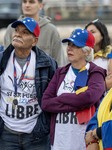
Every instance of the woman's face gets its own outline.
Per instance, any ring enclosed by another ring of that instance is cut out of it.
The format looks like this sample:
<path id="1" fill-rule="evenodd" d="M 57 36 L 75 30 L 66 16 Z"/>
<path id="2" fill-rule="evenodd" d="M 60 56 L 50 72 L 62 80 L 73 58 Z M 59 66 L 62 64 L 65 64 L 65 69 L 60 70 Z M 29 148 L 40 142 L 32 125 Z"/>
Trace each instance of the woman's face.
<path id="1" fill-rule="evenodd" d="M 76 46 L 71 42 L 68 42 L 67 50 L 67 54 L 69 62 L 72 63 L 72 64 L 78 62 L 76 63 L 80 62 L 78 63 L 82 62 L 82 60 L 86 62 L 85 59 L 85 54 L 82 49 L 83 48 L 80 48 Z"/>
<path id="2" fill-rule="evenodd" d="M 94 35 L 95 39 L 95 47 L 96 45 L 100 46 L 101 44 L 101 40 L 102 42 L 103 37 L 100 32 L 96 27 L 96 26 L 92 24 L 93 25 L 89 25 L 87 28 L 88 32 L 89 31 Z"/>

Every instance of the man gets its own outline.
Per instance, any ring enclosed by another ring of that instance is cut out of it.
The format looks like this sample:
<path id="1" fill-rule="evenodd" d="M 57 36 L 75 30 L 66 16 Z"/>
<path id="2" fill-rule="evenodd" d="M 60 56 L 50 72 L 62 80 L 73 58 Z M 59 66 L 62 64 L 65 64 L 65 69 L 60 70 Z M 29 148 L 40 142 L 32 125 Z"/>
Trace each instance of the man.
<path id="1" fill-rule="evenodd" d="M 58 63 L 59 66 L 63 66 L 65 63 L 64 52 L 62 46 L 60 37 L 58 32 L 56 28 L 51 22 L 50 18 L 46 17 L 39 17 L 39 14 L 42 7 L 43 1 L 44 0 L 22 0 L 22 10 L 23 14 L 24 15 L 20 16 L 19 20 L 21 20 L 25 17 L 30 17 L 35 19 L 39 24 L 41 32 L 39 37 L 38 42 L 37 44 L 39 48 L 43 50 L 48 54 L 54 58 Z M 6 33 L 4 39 L 4 46 L 7 47 L 12 41 L 12 34 L 13 30 L 11 29 L 11 25 L 9 25 L 6 31 Z"/>
<path id="2" fill-rule="evenodd" d="M 20 21 L 16 21 L 11 25 L 15 30 L 12 39 L 12 44 L 4 51 L 0 65 L 0 70 L 1 78 L 0 76 L 1 84 L 0 115 L 1 117 L 0 122 L 1 126 L 0 127 L 0 150 L 50 150 L 49 141 L 49 130 L 50 116 L 46 113 L 41 110 L 41 100 L 43 93 L 52 77 L 54 73 L 57 66 L 56 62 L 49 56 L 45 54 L 42 50 L 35 46 L 38 41 L 38 38 L 40 33 L 40 29 L 38 23 L 32 18 L 27 17 Z M 4 130 L 3 128 L 4 125 Z"/>

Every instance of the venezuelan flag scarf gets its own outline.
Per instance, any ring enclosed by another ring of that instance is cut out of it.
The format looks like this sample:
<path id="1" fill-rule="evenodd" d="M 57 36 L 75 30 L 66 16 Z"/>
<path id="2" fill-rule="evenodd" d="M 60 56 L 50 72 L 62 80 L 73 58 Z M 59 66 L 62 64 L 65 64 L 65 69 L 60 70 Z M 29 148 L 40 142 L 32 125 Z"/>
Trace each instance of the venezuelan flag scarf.
<path id="1" fill-rule="evenodd" d="M 112 58 L 112 46 L 108 45 L 105 50 L 105 53 L 103 50 L 97 51 L 99 52 L 94 53 L 94 59 L 98 57 L 107 58 L 107 59 Z"/>
<path id="2" fill-rule="evenodd" d="M 81 69 L 79 71 L 76 78 L 74 85 L 74 89 L 76 94 L 79 94 L 86 91 L 88 88 L 87 84 L 88 80 L 89 73 L 88 72 L 90 65 L 89 63 Z M 89 108 L 85 109 L 81 111 L 76 112 L 76 114 L 79 124 L 87 123 L 92 117 L 94 115 L 95 111 L 95 107 L 94 105 Z"/>
<path id="3" fill-rule="evenodd" d="M 102 127 L 102 131 L 104 130 L 104 132 L 102 132 L 102 141 L 101 139 L 99 143 L 100 150 L 112 150 L 112 109 L 111 111 L 112 104 L 112 87 L 104 98 L 99 107 L 97 116 L 98 122 L 98 126 L 101 127 Z M 103 128 L 102 126 L 103 124 Z"/>
<path id="4" fill-rule="evenodd" d="M 77 75 L 74 85 L 74 90 L 76 91 L 81 88 L 86 86 L 87 85 L 88 75 L 88 71 L 85 65 L 82 69 L 80 69 Z"/>

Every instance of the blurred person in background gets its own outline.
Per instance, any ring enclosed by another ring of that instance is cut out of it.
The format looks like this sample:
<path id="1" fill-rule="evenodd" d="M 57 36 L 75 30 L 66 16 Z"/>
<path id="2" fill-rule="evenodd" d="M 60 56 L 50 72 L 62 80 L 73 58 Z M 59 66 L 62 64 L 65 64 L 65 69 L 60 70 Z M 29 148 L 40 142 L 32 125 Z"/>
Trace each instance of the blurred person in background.
<path id="1" fill-rule="evenodd" d="M 112 86 L 112 49 L 111 42 L 108 31 L 106 25 L 102 23 L 99 19 L 95 19 L 97 20 L 92 21 L 85 26 L 85 30 L 86 29 L 91 32 L 92 32 L 93 36 L 94 34 L 95 39 L 94 54 L 94 58 L 93 62 L 97 65 L 107 70 L 106 85 L 107 90 L 109 90 Z"/>
<path id="2" fill-rule="evenodd" d="M 99 104 L 102 97 L 105 91 L 105 82 L 106 70 L 98 66 L 91 62 L 93 58 L 94 37 L 91 32 L 90 32 L 85 29 L 78 28 L 74 30 L 69 38 L 62 40 L 63 43 L 68 43 L 67 48 L 67 56 L 70 63 L 67 65 L 58 69 L 57 70 L 48 86 L 43 95 L 42 102 L 42 109 L 47 112 L 51 113 L 51 126 L 50 130 L 51 144 L 51 150 L 85 150 L 86 148 L 84 137 L 86 127 L 88 122 L 91 118 Z"/>
<path id="3" fill-rule="evenodd" d="M 59 66 L 63 66 L 65 64 L 65 60 L 64 55 L 63 46 L 61 42 L 60 36 L 55 26 L 51 23 L 51 19 L 49 17 L 45 16 L 43 17 L 39 16 L 40 14 L 40 12 L 43 8 L 43 0 L 22 0 L 22 8 L 23 16 L 22 14 L 19 18 L 19 20 L 21 20 L 25 17 L 30 17 L 35 19 L 39 24 L 41 32 L 38 41 L 37 46 L 51 56 L 57 61 Z M 6 31 L 6 33 L 4 37 L 4 44 L 5 48 L 12 42 L 12 38 L 13 28 L 12 30 L 11 25 L 9 25 Z"/>
<path id="4" fill-rule="evenodd" d="M 27 17 L 21 21 L 17 21 L 13 22 L 11 26 L 15 29 L 12 39 L 12 43 L 8 47 L 3 53 L 2 58 L 0 62 L 0 86 L 1 90 L 0 105 L 0 150 L 50 150 L 49 132 L 50 130 L 50 117 L 48 113 L 42 111 L 41 104 L 41 99 L 45 90 L 55 71 L 57 67 L 55 60 L 49 56 L 43 51 L 39 49 L 36 45 L 40 32 L 40 28 L 37 22 L 33 18 Z M 1 52 L 0 55 L 1 58 Z"/>

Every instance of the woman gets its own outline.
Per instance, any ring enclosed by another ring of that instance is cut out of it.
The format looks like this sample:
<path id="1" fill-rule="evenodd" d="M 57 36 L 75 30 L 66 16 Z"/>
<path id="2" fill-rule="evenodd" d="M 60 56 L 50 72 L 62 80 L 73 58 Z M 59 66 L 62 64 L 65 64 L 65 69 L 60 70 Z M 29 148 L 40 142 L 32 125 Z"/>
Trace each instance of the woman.
<path id="1" fill-rule="evenodd" d="M 68 44 L 67 49 L 67 53 L 68 59 L 70 63 L 62 68 L 57 69 L 56 73 L 48 86 L 43 96 L 42 103 L 42 109 L 50 113 L 51 113 L 51 128 L 50 132 L 51 140 L 51 146 L 52 150 L 82 150 L 86 149 L 84 139 L 84 135 L 87 123 L 90 119 L 94 113 L 105 91 L 105 83 L 104 81 L 106 73 L 105 70 L 97 66 L 91 62 L 92 58 L 92 49 L 94 46 L 94 37 L 91 32 L 79 28 L 73 31 L 70 37 L 62 41 L 63 43 L 67 42 Z"/>
<path id="2" fill-rule="evenodd" d="M 93 62 L 98 65 L 107 70 L 106 85 L 107 90 L 109 90 L 112 86 L 112 52 L 111 54 L 112 46 L 110 44 L 110 39 L 107 28 L 106 27 L 99 19 L 97 19 L 87 24 L 85 28 L 89 31 L 92 32 L 95 38 L 94 55 L 94 60 Z M 87 134 L 86 133 L 86 138 L 85 140 L 88 146 L 87 145 L 87 150 L 93 150 L 102 149 L 102 142 L 100 142 L 100 148 L 98 143 L 99 139 L 101 139 L 102 139 L 101 134 L 101 132 L 104 132 L 103 126 L 101 130 L 102 123 L 103 125 L 104 123 L 104 127 L 107 122 L 104 122 L 107 120 L 103 120 L 105 114 L 104 113 L 105 110 L 108 105 L 109 99 L 108 101 L 106 100 L 107 101 L 104 106 L 105 106 L 105 109 L 103 109 L 100 106 L 98 110 L 98 111 L 89 123 L 86 130 Z M 100 114 L 100 119 L 103 121 L 100 121 L 100 125 L 98 121 L 99 119 L 98 114 Z M 108 109 L 108 113 L 111 113 L 110 110 L 109 106 Z M 103 138 L 103 139 L 108 137 L 108 136 L 106 137 L 104 133 Z M 102 101 L 104 105 L 104 100 Z M 101 109 L 102 110 L 104 111 L 102 113 Z M 105 126 L 108 127 L 108 126 L 109 125 Z M 108 131 L 110 132 L 109 129 Z M 107 134 L 106 131 L 105 133 Z M 94 138 L 95 135 L 95 140 Z M 108 147 L 107 144 L 106 146 Z M 104 148 L 105 150 L 105 145 Z M 108 97 L 107 95 L 106 97 Z M 111 95 L 110 97 L 112 97 Z M 102 106 L 102 102 L 101 105 Z M 106 140 L 108 140 L 107 138 Z M 103 141 L 101 140 L 99 141 Z M 109 92 L 110 94 L 110 91 Z M 107 116 L 107 113 L 106 114 Z M 92 142 L 93 141 L 95 142 Z M 89 144 L 90 143 L 92 144 Z"/>
<path id="3" fill-rule="evenodd" d="M 107 28 L 106 27 L 99 19 L 97 19 L 89 23 L 85 26 L 85 30 L 86 29 L 91 32 L 93 33 L 91 34 L 93 34 L 95 38 L 94 55 L 94 60 L 93 62 L 97 65 L 107 70 L 106 85 L 107 90 L 109 90 L 112 86 L 112 62 L 111 57 L 112 59 L 112 52 L 111 54 L 112 49 L 111 42 L 110 44 L 110 39 Z"/>

